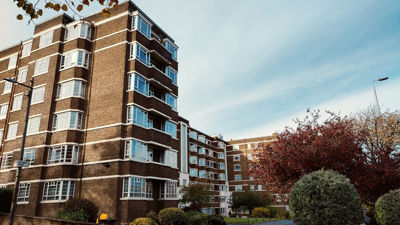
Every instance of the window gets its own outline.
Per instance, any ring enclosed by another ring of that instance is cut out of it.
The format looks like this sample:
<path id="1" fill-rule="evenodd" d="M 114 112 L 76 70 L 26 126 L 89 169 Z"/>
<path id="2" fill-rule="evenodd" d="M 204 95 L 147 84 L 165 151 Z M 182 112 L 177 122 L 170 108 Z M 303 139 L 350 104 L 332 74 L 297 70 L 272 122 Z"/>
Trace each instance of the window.
<path id="1" fill-rule="evenodd" d="M 51 44 L 53 41 L 53 31 L 49 31 L 51 32 L 48 32 L 40 36 L 39 48 L 41 48 Z"/>
<path id="2" fill-rule="evenodd" d="M 198 136 L 198 141 L 201 141 L 199 142 L 205 143 L 205 136 L 201 135 Z"/>
<path id="3" fill-rule="evenodd" d="M 211 158 L 212 157 L 214 156 L 214 152 L 211 150 L 209 150 L 208 154 Z"/>
<path id="4" fill-rule="evenodd" d="M 204 170 L 200 170 L 199 173 L 199 178 L 207 178 L 207 172 Z"/>
<path id="5" fill-rule="evenodd" d="M 177 98 L 169 93 L 166 93 L 166 103 L 171 106 L 174 111 L 178 110 L 177 109 Z"/>
<path id="6" fill-rule="evenodd" d="M 36 60 L 35 66 L 34 75 L 38 75 L 40 74 L 47 73 L 48 71 L 50 57 L 45 57 L 47 58 L 44 58 Z"/>
<path id="7" fill-rule="evenodd" d="M 190 168 L 190 176 L 197 177 L 198 177 L 198 170 L 195 168 Z"/>
<path id="8" fill-rule="evenodd" d="M 144 64 L 148 66 L 150 66 L 150 54 L 148 50 L 139 44 L 137 43 L 131 45 L 131 50 L 130 48 L 131 53 L 130 54 L 131 58 L 134 58 L 140 61 Z"/>
<path id="9" fill-rule="evenodd" d="M 254 185 L 250 185 L 250 190 L 254 190 L 255 185 L 254 187 Z"/>
<path id="10" fill-rule="evenodd" d="M 257 185 L 259 191 L 260 190 L 261 192 L 262 188 L 262 185 Z"/>
<path id="11" fill-rule="evenodd" d="M 29 118 L 28 123 L 27 130 L 27 134 L 34 134 L 39 132 L 41 116 L 37 116 Z"/>
<path id="12" fill-rule="evenodd" d="M 276 202 L 281 202 L 281 196 L 278 194 L 274 195 L 276 196 Z"/>
<path id="13" fill-rule="evenodd" d="M 4 134 L 4 130 L 2 128 L 0 131 L 0 140 L 2 140 Z"/>
<path id="14" fill-rule="evenodd" d="M 21 93 L 22 94 L 15 95 L 14 98 L 13 102 L 12 111 L 16 111 L 21 109 L 23 98 L 23 94 Z"/>
<path id="15" fill-rule="evenodd" d="M 140 16 L 134 16 L 132 19 L 132 28 L 138 30 L 144 35 L 149 38 L 151 38 L 151 25 L 145 20 Z"/>
<path id="16" fill-rule="evenodd" d="M 206 164 L 206 160 L 203 158 L 199 158 L 199 166 L 205 166 Z"/>
<path id="17" fill-rule="evenodd" d="M 66 112 L 58 113 L 54 114 L 53 119 L 53 130 L 73 129 L 80 129 L 82 128 L 83 118 L 83 113 L 74 111 L 69 111 L 71 112 Z"/>
<path id="18" fill-rule="evenodd" d="M 199 146 L 198 149 L 198 153 L 201 154 L 205 154 L 205 149 L 204 148 Z"/>
<path id="19" fill-rule="evenodd" d="M 242 180 L 242 176 L 240 174 L 236 174 L 235 176 L 234 174 L 234 180 L 237 181 L 241 181 Z"/>
<path id="20" fill-rule="evenodd" d="M 9 59 L 8 69 L 12 69 L 16 67 L 17 62 L 18 54 L 14 54 L 16 55 L 11 56 Z"/>
<path id="21" fill-rule="evenodd" d="M 254 180 L 254 177 L 253 176 L 249 176 L 250 181 L 251 180 Z"/>
<path id="22" fill-rule="evenodd" d="M 86 90 L 86 84 L 84 81 L 78 80 L 69 80 L 71 81 L 62 82 L 58 84 L 57 94 L 56 98 L 59 99 L 67 98 L 72 97 L 80 97 L 85 98 Z"/>
<path id="23" fill-rule="evenodd" d="M 177 182 L 175 181 L 165 181 L 164 185 L 161 185 L 160 190 L 160 198 L 170 199 L 174 199 L 177 198 Z"/>
<path id="24" fill-rule="evenodd" d="M 176 71 L 169 66 L 167 66 L 166 69 L 166 75 L 172 80 L 172 84 L 173 82 L 176 86 L 177 84 L 177 71 Z"/>
<path id="25" fill-rule="evenodd" d="M 176 62 L 177 58 L 177 47 L 174 45 L 169 41 L 166 41 L 165 40 L 164 45 L 169 52 L 171 53 L 172 57 Z"/>
<path id="26" fill-rule="evenodd" d="M 241 169 L 241 165 L 239 164 L 234 164 L 234 171 L 240 171 Z"/>
<path id="27" fill-rule="evenodd" d="M 12 153 L 4 153 L 2 158 L 1 167 L 2 171 L 4 169 L 10 168 L 12 167 L 13 155 Z"/>
<path id="28" fill-rule="evenodd" d="M 197 156 L 190 156 L 190 160 L 189 160 L 191 164 L 197 164 Z"/>
<path id="29" fill-rule="evenodd" d="M 189 146 L 190 151 L 193 152 L 197 152 L 197 146 L 194 144 L 190 143 Z"/>
<path id="30" fill-rule="evenodd" d="M 33 165 L 35 160 L 36 150 L 37 149 L 26 149 L 24 152 L 23 160 L 25 161 L 29 161 L 31 166 L 32 165 Z"/>
<path id="31" fill-rule="evenodd" d="M 44 100 L 45 86 L 40 86 L 42 87 L 37 87 L 33 88 L 32 95 L 31 104 L 35 104 L 43 102 Z"/>
<path id="32" fill-rule="evenodd" d="M 225 168 L 225 164 L 220 162 L 219 165 L 219 169 L 224 170 Z"/>
<path id="33" fill-rule="evenodd" d="M 74 195 L 75 183 L 74 181 L 52 181 L 50 182 L 45 182 L 44 184 L 42 201 L 53 201 L 66 200 L 70 198 L 73 198 Z"/>
<path id="34" fill-rule="evenodd" d="M 91 35 L 91 28 L 89 24 L 81 23 L 73 25 L 72 25 L 66 28 L 65 32 L 64 41 L 67 41 L 78 38 L 85 38 L 90 39 Z"/>
<path id="35" fill-rule="evenodd" d="M 83 67 L 87 69 L 88 69 L 89 65 L 89 61 L 90 55 L 91 54 L 86 51 L 80 50 L 75 50 L 64 54 L 61 56 L 60 69 L 65 69 L 76 66 Z"/>
<path id="36" fill-rule="evenodd" d="M 233 161 L 240 161 L 240 155 L 234 155 L 233 157 Z"/>
<path id="37" fill-rule="evenodd" d="M 225 173 L 220 173 L 219 175 L 219 179 L 222 180 L 226 180 L 226 176 Z"/>
<path id="38" fill-rule="evenodd" d="M 134 90 L 144 95 L 148 96 L 149 94 L 149 83 L 145 78 L 141 76 L 136 73 L 132 74 L 129 74 L 128 79 L 128 90 Z M 134 78 L 134 79 L 131 78 L 135 77 Z M 133 82 L 135 83 L 132 83 Z"/>
<path id="39" fill-rule="evenodd" d="M 17 198 L 17 202 L 28 202 L 29 200 L 30 188 L 31 184 L 29 183 L 20 183 Z"/>
<path id="40" fill-rule="evenodd" d="M 5 119 L 7 114 L 9 104 L 8 103 L 0 105 L 0 119 Z"/>
<path id="41" fill-rule="evenodd" d="M 8 81 L 5 81 L 4 89 L 3 90 L 3 94 L 6 94 L 11 92 L 12 87 L 13 83 Z"/>
<path id="42" fill-rule="evenodd" d="M 23 47 L 21 57 L 22 58 L 30 55 L 31 52 L 32 42 L 30 42 L 23 45 Z"/>
<path id="43" fill-rule="evenodd" d="M 248 160 L 252 160 L 252 153 L 248 153 L 247 156 Z"/>
<path id="44" fill-rule="evenodd" d="M 218 147 L 223 149 L 225 146 L 225 144 L 223 142 L 219 141 L 218 142 Z"/>
<path id="45" fill-rule="evenodd" d="M 145 162 L 147 159 L 148 153 L 148 149 L 147 144 L 139 141 L 133 140 L 127 140 L 125 144 L 125 158 L 128 158 L 143 162 Z"/>
<path id="46" fill-rule="evenodd" d="M 232 145 L 232 149 L 235 150 L 239 150 L 239 145 Z"/>
<path id="47" fill-rule="evenodd" d="M 171 137 L 176 138 L 177 138 L 177 126 L 176 124 L 169 121 L 166 121 L 165 124 L 165 132 L 171 135 Z"/>
<path id="48" fill-rule="evenodd" d="M 8 131 L 7 136 L 7 140 L 15 139 L 17 134 L 18 126 L 18 122 L 12 122 L 14 123 L 9 123 Z"/>
<path id="49" fill-rule="evenodd" d="M 60 146 L 56 146 L 49 148 L 48 153 L 48 155 L 47 164 L 66 163 L 70 163 L 74 164 L 78 163 L 79 146 L 77 145 L 58 145 Z"/>
<path id="50" fill-rule="evenodd" d="M 28 67 L 23 68 L 19 69 L 19 71 L 17 81 L 21 83 L 25 82 L 26 80 Z"/>
<path id="51" fill-rule="evenodd" d="M 248 165 L 248 169 L 250 170 L 254 167 L 253 166 L 250 162 Z"/>
<path id="52" fill-rule="evenodd" d="M 144 127 L 148 127 L 148 112 L 143 109 L 136 106 L 128 106 L 127 111 L 127 123 L 131 123 Z"/>
<path id="53" fill-rule="evenodd" d="M 165 160 L 164 160 L 166 165 L 168 165 L 174 168 L 177 168 L 177 152 L 169 150 L 166 150 L 165 153 Z"/>
<path id="54" fill-rule="evenodd" d="M 242 185 L 235 185 L 235 191 L 242 191 L 243 190 Z"/>
<path id="55" fill-rule="evenodd" d="M 219 152 L 218 155 L 218 159 L 224 159 L 224 153 L 223 152 Z"/>
<path id="56" fill-rule="evenodd" d="M 193 139 L 197 140 L 197 132 L 193 131 L 190 131 L 189 133 L 189 137 Z"/>
<path id="57" fill-rule="evenodd" d="M 132 176 L 131 177 L 127 177 L 123 179 L 123 186 L 122 197 L 125 198 L 153 198 L 153 186 L 152 182 L 148 181 L 145 180 L 147 179 Z"/>

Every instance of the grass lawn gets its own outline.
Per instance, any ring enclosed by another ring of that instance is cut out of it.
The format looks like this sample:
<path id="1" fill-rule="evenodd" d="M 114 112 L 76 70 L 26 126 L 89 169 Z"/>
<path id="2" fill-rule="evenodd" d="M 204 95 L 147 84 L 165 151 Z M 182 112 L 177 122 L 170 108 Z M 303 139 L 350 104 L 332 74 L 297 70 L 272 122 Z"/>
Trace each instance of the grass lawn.
<path id="1" fill-rule="evenodd" d="M 263 218 L 242 218 L 230 217 L 226 217 L 224 218 L 228 225 L 229 224 L 252 224 L 260 222 L 263 222 L 275 221 L 279 219 L 273 218 L 264 218 L 264 221 L 263 220 Z"/>

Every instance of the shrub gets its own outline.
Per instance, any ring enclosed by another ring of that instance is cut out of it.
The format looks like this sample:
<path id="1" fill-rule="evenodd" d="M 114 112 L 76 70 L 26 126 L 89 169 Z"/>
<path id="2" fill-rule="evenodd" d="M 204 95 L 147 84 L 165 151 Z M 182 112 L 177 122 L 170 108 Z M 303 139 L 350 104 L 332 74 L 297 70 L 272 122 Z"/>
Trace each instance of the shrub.
<path id="1" fill-rule="evenodd" d="M 0 212 L 2 212 L 9 213 L 10 211 L 12 199 L 13 191 L 13 189 L 9 188 L 0 188 L 0 203 L 1 201 L 0 208 Z"/>
<path id="2" fill-rule="evenodd" d="M 225 221 L 223 216 L 217 215 L 212 215 L 208 216 L 208 225 L 226 225 L 226 221 Z"/>
<path id="3" fill-rule="evenodd" d="M 136 218 L 134 221 L 129 224 L 130 225 L 157 225 L 157 224 L 153 219 L 149 218 Z"/>
<path id="4" fill-rule="evenodd" d="M 72 211 L 66 210 L 61 208 L 61 209 L 57 211 L 57 218 L 60 219 L 71 221 L 80 221 L 84 222 L 88 220 L 89 216 L 90 215 L 86 212 L 82 210 Z"/>
<path id="5" fill-rule="evenodd" d="M 292 218 L 297 225 L 309 225 L 332 224 L 348 225 L 361 224 L 363 223 L 363 214 L 360 197 L 354 187 L 346 177 L 333 171 L 328 171 L 320 170 L 304 176 L 295 184 L 290 193 L 290 205 Z"/>
<path id="6" fill-rule="evenodd" d="M 264 217 L 269 217 L 271 216 L 270 209 L 261 207 L 257 207 L 259 208 L 254 208 L 252 212 L 252 216 L 255 217 L 259 218 Z"/>
<path id="7" fill-rule="evenodd" d="M 156 222 L 158 223 L 159 219 L 159 217 L 156 212 L 155 212 L 151 210 L 151 212 L 150 210 L 146 217 L 152 219 Z"/>
<path id="8" fill-rule="evenodd" d="M 184 211 L 180 209 L 171 207 L 172 208 L 166 208 L 160 211 L 159 214 L 159 220 L 162 225 L 185 225 L 186 223 L 186 217 Z"/>
<path id="9" fill-rule="evenodd" d="M 207 217 L 205 216 L 200 212 L 195 210 L 191 210 L 191 211 L 186 212 L 187 223 L 191 225 L 207 225 L 208 223 Z"/>
<path id="10" fill-rule="evenodd" d="M 390 191 L 390 192 L 383 195 L 378 199 L 375 205 L 375 209 L 376 217 L 377 222 L 382 225 L 389 225 L 400 224 L 400 189 L 396 189 L 398 190 Z"/>
<path id="11" fill-rule="evenodd" d="M 72 198 L 65 202 L 61 208 L 59 209 L 60 215 L 60 216 L 65 215 L 74 215 L 73 211 L 74 212 L 78 212 L 76 213 L 82 216 L 86 214 L 86 216 L 85 220 L 77 220 L 80 221 L 84 221 L 95 222 L 97 217 L 98 209 L 92 202 L 86 199 Z M 72 219 L 62 218 L 58 217 L 59 212 L 58 214 L 57 212 L 57 218 L 69 220 L 73 220 Z M 84 214 L 79 212 L 84 212 Z"/>
<path id="12" fill-rule="evenodd" d="M 275 217 L 279 219 L 289 219 L 290 217 L 289 212 L 288 212 L 285 210 L 280 210 L 276 216 Z"/>
<path id="13" fill-rule="evenodd" d="M 268 217 L 273 218 L 274 218 L 278 215 L 279 211 L 278 208 L 274 207 L 268 207 L 268 208 L 270 211 L 270 216 Z"/>

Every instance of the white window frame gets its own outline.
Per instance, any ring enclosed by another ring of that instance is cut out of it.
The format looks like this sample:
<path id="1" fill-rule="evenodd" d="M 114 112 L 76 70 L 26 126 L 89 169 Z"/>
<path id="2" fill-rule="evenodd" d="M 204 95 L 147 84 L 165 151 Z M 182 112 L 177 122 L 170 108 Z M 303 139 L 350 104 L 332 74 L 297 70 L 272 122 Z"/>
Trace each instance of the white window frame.
<path id="1" fill-rule="evenodd" d="M 125 143 L 125 151 L 124 158 L 128 158 L 137 161 L 142 162 L 146 162 L 148 159 L 148 154 L 149 150 L 147 144 L 143 142 L 136 140 L 132 139 L 130 140 L 126 140 Z"/>
<path id="2" fill-rule="evenodd" d="M 60 181 L 53 181 L 45 182 L 43 187 L 43 191 L 42 202 L 61 201 L 66 201 L 70 198 L 74 198 L 75 185 L 76 187 L 75 181 L 67 180 L 64 180 Z M 54 194 L 50 193 L 49 188 L 55 188 Z"/>
<path id="3" fill-rule="evenodd" d="M 207 171 L 205 170 L 199 170 L 199 178 L 207 178 Z"/>
<path id="4" fill-rule="evenodd" d="M 23 99 L 24 95 L 24 93 L 18 93 L 20 94 L 15 94 L 14 97 L 13 101 L 12 110 L 11 110 L 12 112 L 15 111 L 21 110 L 22 106 Z"/>
<path id="5" fill-rule="evenodd" d="M 39 49 L 50 45 L 53 43 L 53 35 L 54 31 L 50 31 L 46 33 L 41 35 L 40 38 L 39 45 Z"/>
<path id="6" fill-rule="evenodd" d="M 234 164 L 234 171 L 241 171 L 241 165 L 239 164 Z"/>
<path id="7" fill-rule="evenodd" d="M 141 62 L 145 65 L 149 67 L 150 65 L 150 54 L 149 50 L 137 42 L 134 42 L 130 47 L 130 57 L 131 59 L 135 59 Z M 140 57 L 140 52 L 142 52 L 143 53 L 145 58 L 144 59 Z M 139 52 L 139 56 L 138 54 Z"/>
<path id="8" fill-rule="evenodd" d="M 234 181 L 241 181 L 242 179 L 242 175 L 240 174 L 235 174 L 234 177 Z"/>
<path id="9" fill-rule="evenodd" d="M 32 45 L 32 41 L 28 42 L 24 44 L 23 43 L 23 47 L 21 57 L 22 58 L 29 56 L 30 56 L 31 52 Z"/>
<path id="10" fill-rule="evenodd" d="M 127 123 L 131 123 L 136 125 L 139 126 L 147 128 L 148 126 L 148 112 L 144 109 L 134 105 L 129 105 L 127 108 Z"/>
<path id="11" fill-rule="evenodd" d="M 18 192 L 17 197 L 17 204 L 28 203 L 29 201 L 30 190 L 31 184 L 29 183 L 20 183 Z"/>
<path id="12" fill-rule="evenodd" d="M 5 104 L 1 104 L 0 107 L 0 120 L 3 119 L 5 119 L 6 118 L 9 105 L 9 103 L 3 103 Z"/>
<path id="13" fill-rule="evenodd" d="M 18 55 L 19 54 L 15 54 L 11 56 L 10 55 L 8 66 L 8 70 L 15 68 L 17 63 Z"/>
<path id="14" fill-rule="evenodd" d="M 171 137 L 176 139 L 177 137 L 177 124 L 176 124 L 172 122 L 167 120 L 166 122 L 165 120 L 165 132 L 169 134 Z"/>
<path id="15" fill-rule="evenodd" d="M 241 155 L 233 155 L 233 161 L 240 161 Z M 236 157 L 237 157 L 237 158 L 236 159 Z"/>
<path id="16" fill-rule="evenodd" d="M 153 199 L 153 183 L 150 181 L 144 178 L 134 176 L 131 176 L 123 178 L 122 197 L 124 199 Z"/>
<path id="17" fill-rule="evenodd" d="M 79 24 L 74 24 L 67 27 L 66 26 L 64 37 L 64 42 L 65 42 L 79 38 L 81 38 L 89 40 L 91 39 L 91 32 L 92 28 L 91 28 L 90 24 L 84 23 L 77 23 Z"/>
<path id="18" fill-rule="evenodd" d="M 60 70 L 65 70 L 74 67 L 81 67 L 89 70 L 89 66 L 91 53 L 86 50 L 82 49 L 76 49 L 65 53 L 61 56 L 60 63 Z"/>
<path id="19" fill-rule="evenodd" d="M 33 88 L 32 92 L 31 105 L 36 104 L 38 104 L 44 102 L 45 89 L 45 85 L 41 85 Z"/>
<path id="20" fill-rule="evenodd" d="M 165 101 L 170 107 L 171 105 L 172 110 L 177 111 L 177 97 L 169 93 L 166 93 L 165 97 Z"/>
<path id="21" fill-rule="evenodd" d="M 49 68 L 50 58 L 50 56 L 49 56 L 47 57 L 46 57 L 36 60 L 35 64 L 34 75 L 32 76 L 36 76 L 47 73 Z"/>
<path id="22" fill-rule="evenodd" d="M 194 177 L 198 177 L 198 169 L 196 168 L 190 168 L 189 171 L 190 176 Z"/>
<path id="23" fill-rule="evenodd" d="M 54 113 L 53 118 L 53 123 L 52 127 L 53 131 L 63 130 L 76 129 L 80 130 L 83 126 L 83 118 L 84 116 L 82 112 L 80 111 L 71 110 L 71 111 L 58 112 Z M 66 120 L 64 121 L 60 120 L 62 119 Z"/>
<path id="24" fill-rule="evenodd" d="M 86 83 L 84 80 L 76 79 L 69 79 L 71 80 L 67 80 L 59 82 L 57 88 L 57 92 L 56 99 L 58 100 L 75 97 L 85 99 L 86 95 Z"/>
<path id="25" fill-rule="evenodd" d="M 222 152 L 218 152 L 218 159 L 224 159 L 224 153 Z"/>
<path id="26" fill-rule="evenodd" d="M 32 165 L 34 164 L 36 155 L 36 149 L 28 149 L 24 150 L 23 162 L 24 161 L 29 161 L 29 164 Z"/>
<path id="27" fill-rule="evenodd" d="M 17 134 L 18 130 L 18 121 L 14 122 L 10 122 L 9 125 L 7 135 L 7 140 L 11 140 L 16 139 Z"/>
<path id="28" fill-rule="evenodd" d="M 206 166 L 206 159 L 204 158 L 198 158 L 198 165 L 201 166 Z"/>
<path id="29" fill-rule="evenodd" d="M 139 15 L 134 15 L 132 18 L 132 26 L 131 26 L 133 30 L 137 30 L 149 39 L 151 38 L 152 26 L 152 24 L 146 19 L 141 15 L 137 14 Z M 145 29 L 144 31 L 144 26 L 147 26 L 147 33 Z"/>
<path id="30" fill-rule="evenodd" d="M 175 60 L 176 62 L 177 60 L 177 53 L 178 49 L 177 46 L 167 39 L 165 39 L 164 42 L 164 46 L 171 54 L 171 58 Z"/>
<path id="31" fill-rule="evenodd" d="M 143 76 L 140 74 L 136 72 L 134 72 L 128 74 L 128 90 L 131 91 L 133 90 L 142 94 L 146 96 L 149 96 L 149 83 L 147 79 Z M 143 82 L 143 87 L 139 84 L 142 84 Z"/>
<path id="32" fill-rule="evenodd" d="M 193 139 L 197 140 L 198 136 L 197 132 L 192 130 L 190 131 L 189 132 L 189 137 Z"/>
<path id="33" fill-rule="evenodd" d="M 165 70 L 165 74 L 166 74 L 168 78 L 170 78 L 173 84 L 177 85 L 177 74 L 178 72 L 170 66 L 167 66 Z"/>
<path id="34" fill-rule="evenodd" d="M 1 164 L 1 170 L 7 169 L 12 167 L 13 157 L 13 152 L 5 152 L 7 153 L 3 153 Z"/>
<path id="35" fill-rule="evenodd" d="M 7 94 L 11 92 L 13 83 L 8 81 L 4 81 L 4 85 L 2 94 Z"/>
<path id="36" fill-rule="evenodd" d="M 36 115 L 38 116 L 33 116 L 29 117 L 27 129 L 27 135 L 29 135 L 39 133 L 40 128 L 41 116 L 42 115 Z"/>
<path id="37" fill-rule="evenodd" d="M 27 77 L 28 67 L 26 66 L 27 67 L 20 68 L 18 72 L 17 82 L 24 83 L 26 81 Z"/>
<path id="38" fill-rule="evenodd" d="M 74 145 L 68 144 L 70 145 L 61 145 L 53 146 L 48 149 L 47 162 L 48 165 L 55 164 L 76 164 L 78 163 L 79 155 L 79 145 Z"/>
<path id="39" fill-rule="evenodd" d="M 220 173 L 219 175 L 219 179 L 225 181 L 226 179 L 226 174 L 224 173 Z"/>
<path id="40" fill-rule="evenodd" d="M 197 164 L 197 156 L 190 156 L 189 160 L 190 164 Z"/>
<path id="41" fill-rule="evenodd" d="M 160 188 L 160 199 L 177 199 L 178 195 L 177 186 L 178 182 L 176 181 L 165 181 L 164 185 L 161 185 Z"/>
<path id="42" fill-rule="evenodd" d="M 236 192 L 243 191 L 243 189 L 242 185 L 235 185 L 235 190 Z"/>

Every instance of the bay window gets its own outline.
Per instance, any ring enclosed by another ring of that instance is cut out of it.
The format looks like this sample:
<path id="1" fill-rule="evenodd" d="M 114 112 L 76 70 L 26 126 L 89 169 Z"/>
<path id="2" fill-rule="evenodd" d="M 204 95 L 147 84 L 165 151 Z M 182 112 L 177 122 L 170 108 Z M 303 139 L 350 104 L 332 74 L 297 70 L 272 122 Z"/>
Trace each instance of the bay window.
<path id="1" fill-rule="evenodd" d="M 171 53 L 172 57 L 176 62 L 177 59 L 177 49 L 178 51 L 177 47 L 168 40 L 167 39 L 164 43 L 165 48 Z"/>
<path id="2" fill-rule="evenodd" d="M 84 50 L 74 50 L 64 54 L 61 56 L 60 69 L 65 69 L 76 66 L 83 67 L 87 69 L 88 69 L 89 65 L 89 63 L 90 53 Z"/>
<path id="3" fill-rule="evenodd" d="M 57 146 L 54 146 L 49 148 L 48 153 L 47 164 L 66 163 L 70 163 L 74 164 L 78 163 L 79 150 L 79 146 L 77 145 L 61 145 Z"/>
<path id="4" fill-rule="evenodd" d="M 127 140 L 125 143 L 125 158 L 128 158 L 143 162 L 144 162 L 147 160 L 148 154 L 148 148 L 147 144 L 139 141 L 133 140 Z"/>
<path id="5" fill-rule="evenodd" d="M 219 175 L 219 179 L 222 180 L 226 180 L 226 176 L 225 173 L 220 173 Z"/>
<path id="6" fill-rule="evenodd" d="M 161 185 L 160 188 L 160 198 L 165 199 L 173 199 L 177 198 L 177 181 L 165 181 L 164 185 Z"/>
<path id="7" fill-rule="evenodd" d="M 170 166 L 174 168 L 177 168 L 177 152 L 170 150 L 165 150 L 165 157 L 164 155 L 165 159 L 164 160 L 165 164 Z"/>
<path id="8" fill-rule="evenodd" d="M 224 170 L 225 168 L 225 164 L 221 162 L 219 164 L 219 169 Z"/>
<path id="9" fill-rule="evenodd" d="M 66 200 L 70 198 L 73 198 L 74 194 L 75 186 L 75 181 L 53 181 L 49 182 L 45 182 L 44 184 L 42 202 L 49 201 L 55 201 Z"/>
<path id="10" fill-rule="evenodd" d="M 191 164 L 197 164 L 197 156 L 190 156 L 190 160 L 189 160 Z"/>
<path id="11" fill-rule="evenodd" d="M 203 158 L 199 158 L 199 166 L 206 166 L 206 160 Z"/>
<path id="12" fill-rule="evenodd" d="M 171 106 L 171 107 L 175 112 L 177 109 L 177 98 L 169 93 L 166 93 L 166 103 Z"/>
<path id="13" fill-rule="evenodd" d="M 127 111 L 127 123 L 131 123 L 144 127 L 148 127 L 148 115 L 147 111 L 143 109 L 133 105 L 132 106 L 128 106 Z"/>
<path id="14" fill-rule="evenodd" d="M 70 80 L 68 81 L 63 81 L 58 84 L 57 93 L 56 99 L 60 99 L 72 97 L 78 97 L 85 98 L 86 90 L 86 84 L 84 81 L 80 80 Z"/>
<path id="15" fill-rule="evenodd" d="M 88 24 L 84 23 L 80 23 L 78 24 L 72 25 L 66 28 L 64 37 L 64 41 L 67 41 L 78 38 L 83 38 L 90 39 L 91 35 L 91 26 Z"/>
<path id="16" fill-rule="evenodd" d="M 53 130 L 76 129 L 80 129 L 82 128 L 83 120 L 83 113 L 75 111 L 68 111 L 70 112 L 55 113 L 53 117 Z"/>
<path id="17" fill-rule="evenodd" d="M 189 133 L 189 137 L 193 139 L 197 140 L 198 135 L 197 132 L 193 131 L 190 131 Z"/>
<path id="18" fill-rule="evenodd" d="M 136 73 L 132 73 L 128 75 L 128 90 L 134 90 L 146 96 L 150 95 L 149 94 L 149 82 L 143 77 Z"/>
<path id="19" fill-rule="evenodd" d="M 134 16 L 133 15 L 132 22 L 132 27 L 134 30 L 138 30 L 144 35 L 148 38 L 151 38 L 151 27 L 150 23 L 147 22 L 142 16 L 138 15 Z"/>
<path id="20" fill-rule="evenodd" d="M 207 178 L 207 172 L 204 170 L 200 170 L 199 173 L 199 178 Z"/>
<path id="21" fill-rule="evenodd" d="M 131 176 L 123 179 L 123 186 L 122 197 L 125 198 L 143 198 L 152 199 L 153 197 L 153 186 L 152 182 L 140 177 Z"/>
<path id="22" fill-rule="evenodd" d="M 132 58 L 136 59 L 140 61 L 144 64 L 148 66 L 150 66 L 150 54 L 148 50 L 141 45 L 136 42 L 130 46 L 130 58 Z"/>
<path id="23" fill-rule="evenodd" d="M 190 176 L 197 177 L 198 177 L 198 169 L 194 168 L 190 168 Z"/>
<path id="24" fill-rule="evenodd" d="M 173 68 L 172 70 L 172 67 L 168 66 L 167 68 L 166 66 L 166 74 L 172 81 L 176 86 L 177 84 L 177 70 L 176 72 Z"/>

